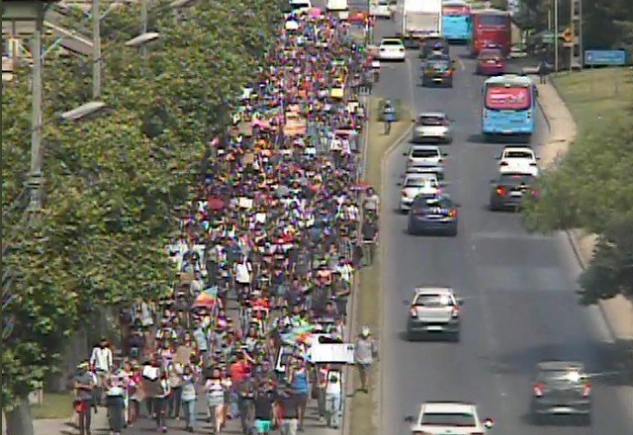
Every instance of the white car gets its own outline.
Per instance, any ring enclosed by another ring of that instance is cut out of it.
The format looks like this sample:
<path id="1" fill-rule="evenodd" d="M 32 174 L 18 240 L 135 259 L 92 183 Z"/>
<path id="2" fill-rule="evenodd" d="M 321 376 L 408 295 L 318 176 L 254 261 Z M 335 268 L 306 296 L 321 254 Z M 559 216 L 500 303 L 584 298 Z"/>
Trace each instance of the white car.
<path id="1" fill-rule="evenodd" d="M 406 175 L 404 181 L 400 185 L 402 186 L 400 204 L 399 208 L 402 213 L 406 213 L 410 209 L 415 197 L 421 194 L 425 194 L 434 195 L 440 192 L 441 188 L 440 184 L 437 178 L 436 174 L 426 173 L 421 173 L 419 174 L 414 174 Z"/>
<path id="2" fill-rule="evenodd" d="M 370 16 L 378 18 L 387 19 L 391 19 L 393 14 L 390 6 L 389 1 L 383 0 L 379 0 L 372 3 L 370 7 Z"/>
<path id="3" fill-rule="evenodd" d="M 406 50 L 403 42 L 401 39 L 393 38 L 383 38 L 379 46 L 379 58 L 381 61 L 390 60 L 395 60 L 399 61 L 404 62 L 406 58 Z"/>
<path id="4" fill-rule="evenodd" d="M 436 167 L 435 171 L 440 179 L 444 179 L 444 158 L 447 154 L 442 152 L 438 146 L 434 145 L 412 145 L 408 152 L 403 154 L 403 155 L 407 156 L 407 168 L 424 164 Z"/>
<path id="5" fill-rule="evenodd" d="M 407 422 L 411 423 L 411 431 L 413 434 L 436 435 L 486 435 L 488 431 L 493 425 L 493 421 L 488 418 L 481 420 L 478 414 L 476 405 L 470 403 L 456 402 L 429 402 L 420 404 L 420 410 L 417 417 L 410 416 L 406 418 Z"/>
<path id="6" fill-rule="evenodd" d="M 532 149 L 528 147 L 522 147 L 508 146 L 503 149 L 501 156 L 499 158 L 499 170 L 501 174 L 523 174 L 530 175 L 535 177 L 539 175 L 538 158 Z"/>
<path id="7" fill-rule="evenodd" d="M 452 142 L 452 137 L 451 120 L 446 114 L 439 112 L 433 112 L 431 113 L 422 113 L 419 115 L 412 133 L 411 141 L 415 143 L 429 142 L 434 143 L 446 143 L 448 144 Z"/>

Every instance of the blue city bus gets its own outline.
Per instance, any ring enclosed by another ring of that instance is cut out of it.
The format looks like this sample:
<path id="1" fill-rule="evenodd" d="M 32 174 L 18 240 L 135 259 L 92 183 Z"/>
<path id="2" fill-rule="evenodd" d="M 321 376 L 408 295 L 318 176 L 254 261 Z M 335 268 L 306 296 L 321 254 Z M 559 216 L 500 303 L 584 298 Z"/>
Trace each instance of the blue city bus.
<path id="1" fill-rule="evenodd" d="M 466 43 L 471 39 L 472 32 L 471 9 L 470 4 L 463 0 L 444 0 L 442 8 L 442 35 L 447 41 Z"/>
<path id="2" fill-rule="evenodd" d="M 529 77 L 517 75 L 504 75 L 487 79 L 484 84 L 483 93 L 482 130 L 484 137 L 492 139 L 492 136 L 504 135 L 520 137 L 529 140 L 535 129 L 536 121 L 536 86 Z"/>

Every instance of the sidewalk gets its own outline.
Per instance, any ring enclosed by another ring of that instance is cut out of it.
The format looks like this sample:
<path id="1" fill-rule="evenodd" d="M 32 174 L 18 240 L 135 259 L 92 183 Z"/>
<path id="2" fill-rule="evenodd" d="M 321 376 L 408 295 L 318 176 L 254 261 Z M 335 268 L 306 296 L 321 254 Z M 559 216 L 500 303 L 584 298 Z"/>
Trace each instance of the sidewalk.
<path id="1" fill-rule="evenodd" d="M 74 435 L 79 433 L 76 423 L 76 418 L 71 414 L 73 410 L 69 410 L 69 414 L 68 418 L 60 419 L 39 419 L 33 420 L 34 434 L 37 435 Z M 109 434 L 106 408 L 100 408 L 99 413 L 92 415 L 92 435 L 102 435 Z M 2 414 L 2 435 L 6 435 L 7 431 L 4 412 Z"/>
<path id="2" fill-rule="evenodd" d="M 558 159 L 564 155 L 575 138 L 577 133 L 576 125 L 572 116 L 553 84 L 549 83 L 545 85 L 538 84 L 539 102 L 544 113 L 550 128 L 550 137 L 541 150 L 541 157 L 545 168 L 554 167 Z M 604 315 L 608 327 L 617 346 L 621 349 L 631 353 L 633 340 L 633 302 L 621 295 L 611 299 L 602 301 L 598 305 Z M 573 230 L 568 232 L 571 242 L 583 268 L 585 268 L 592 258 L 596 239 L 596 235 L 588 235 L 578 230 Z"/>

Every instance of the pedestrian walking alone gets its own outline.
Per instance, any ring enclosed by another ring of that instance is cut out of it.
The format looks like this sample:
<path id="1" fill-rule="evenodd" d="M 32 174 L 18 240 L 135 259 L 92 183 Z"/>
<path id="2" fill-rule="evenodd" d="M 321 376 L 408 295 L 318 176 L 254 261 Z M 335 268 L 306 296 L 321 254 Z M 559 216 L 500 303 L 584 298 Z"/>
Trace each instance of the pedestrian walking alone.
<path id="1" fill-rule="evenodd" d="M 370 370 L 377 355 L 377 346 L 375 341 L 371 335 L 369 327 L 363 326 L 360 334 L 355 343 L 355 360 L 361 382 L 361 386 L 360 391 L 368 393 L 370 382 Z"/>

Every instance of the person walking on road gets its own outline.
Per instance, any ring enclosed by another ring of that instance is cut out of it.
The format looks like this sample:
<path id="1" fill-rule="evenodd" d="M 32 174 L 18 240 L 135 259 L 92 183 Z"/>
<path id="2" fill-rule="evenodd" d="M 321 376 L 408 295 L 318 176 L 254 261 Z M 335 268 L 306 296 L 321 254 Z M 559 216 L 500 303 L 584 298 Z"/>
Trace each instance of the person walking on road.
<path id="1" fill-rule="evenodd" d="M 370 370 L 377 355 L 377 346 L 375 341 L 371 335 L 369 327 L 363 326 L 360 334 L 355 343 L 355 360 L 361 382 L 360 392 L 369 393 L 370 377 Z"/>
<path id="2" fill-rule="evenodd" d="M 106 378 L 111 371 L 113 366 L 113 355 L 108 342 L 104 337 L 92 350 L 90 360 L 90 364 L 94 369 L 98 378 L 98 383 L 95 389 L 94 397 L 96 406 L 100 406 L 102 404 L 103 394 L 105 387 L 105 382 Z"/>
<path id="3" fill-rule="evenodd" d="M 79 415 L 79 429 L 80 435 L 91 435 L 91 409 L 93 397 L 93 391 L 96 386 L 93 375 L 89 371 L 89 362 L 83 362 L 77 366 L 78 372 L 74 380 L 74 387 L 76 391 L 76 409 Z"/>
<path id="4" fill-rule="evenodd" d="M 192 433 L 196 430 L 196 409 L 197 397 L 194 371 L 191 365 L 187 365 L 183 368 L 183 372 L 181 382 L 181 399 L 186 427 L 185 430 Z"/>
<path id="5" fill-rule="evenodd" d="M 281 410 L 281 435 L 296 435 L 298 430 L 299 402 L 297 395 L 289 384 L 282 393 L 279 399 L 279 402 Z"/>
<path id="6" fill-rule="evenodd" d="M 378 227 L 377 220 L 373 218 L 368 217 L 363 223 L 361 229 L 361 234 L 363 242 L 364 251 L 363 256 L 366 260 L 366 265 L 371 266 L 374 262 L 376 254 L 376 246 L 378 242 Z"/>

